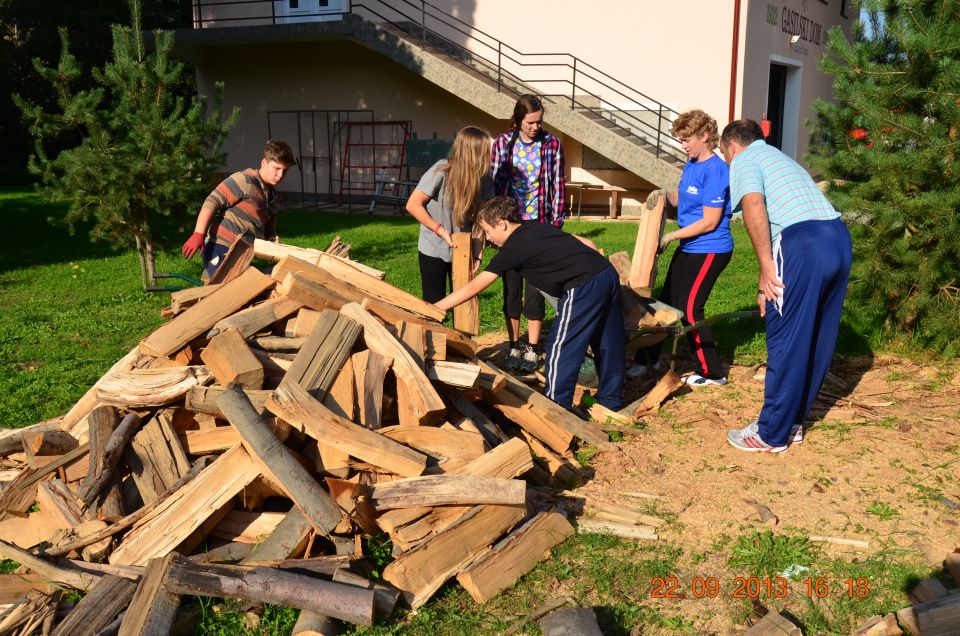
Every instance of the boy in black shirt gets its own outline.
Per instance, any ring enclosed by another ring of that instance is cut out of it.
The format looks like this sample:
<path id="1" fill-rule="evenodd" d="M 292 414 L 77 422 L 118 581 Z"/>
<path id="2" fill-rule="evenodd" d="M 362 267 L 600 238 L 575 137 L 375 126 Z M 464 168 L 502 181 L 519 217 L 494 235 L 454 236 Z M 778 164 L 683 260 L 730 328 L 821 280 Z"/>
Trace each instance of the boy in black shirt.
<path id="1" fill-rule="evenodd" d="M 484 204 L 477 213 L 476 219 L 489 241 L 500 247 L 499 252 L 471 282 L 435 304 L 446 311 L 476 296 L 507 271 L 517 271 L 532 285 L 546 294 L 560 298 L 556 317 L 546 346 L 546 396 L 566 408 L 571 408 L 577 376 L 588 345 L 593 349 L 599 380 L 597 401 L 606 408 L 618 411 L 622 406 L 625 355 L 623 318 L 621 304 L 619 278 L 617 272 L 588 239 L 573 235 L 547 224 L 521 224 L 515 201 L 507 197 L 495 197 Z"/>

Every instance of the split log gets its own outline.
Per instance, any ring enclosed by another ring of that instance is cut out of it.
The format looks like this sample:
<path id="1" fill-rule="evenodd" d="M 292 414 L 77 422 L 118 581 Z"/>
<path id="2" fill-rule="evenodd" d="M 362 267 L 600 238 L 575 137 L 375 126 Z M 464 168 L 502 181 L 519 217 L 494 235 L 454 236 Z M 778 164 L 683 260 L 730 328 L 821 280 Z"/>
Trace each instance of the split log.
<path id="1" fill-rule="evenodd" d="M 315 439 L 361 460 L 403 476 L 411 477 L 420 475 L 426 467 L 426 456 L 383 436 L 337 416 L 310 395 L 298 384 L 280 385 L 268 400 L 267 407 L 273 413 L 287 422 L 302 429 L 305 433 Z"/>
<path id="2" fill-rule="evenodd" d="M 470 432 L 430 427 L 386 427 L 379 430 L 380 435 L 418 450 L 437 459 L 446 472 L 449 472 L 452 466 L 460 466 L 481 456 L 486 451 L 482 435 Z"/>
<path id="3" fill-rule="evenodd" d="M 580 465 L 559 454 L 555 453 L 523 429 L 521 432 L 529 447 L 532 454 L 541 464 L 549 474 L 563 484 L 570 484 L 578 478 Z"/>
<path id="4" fill-rule="evenodd" d="M 901 636 L 903 632 L 898 625 L 896 615 L 892 613 L 882 616 L 878 615 L 872 617 L 866 621 L 849 636 Z"/>
<path id="5" fill-rule="evenodd" d="M 142 357 L 138 345 L 133 348 L 122 358 L 115 363 L 73 406 L 62 418 L 60 424 L 61 428 L 77 438 L 81 444 L 85 442 L 88 428 L 84 420 L 87 416 L 98 404 L 97 391 L 102 383 L 112 375 L 132 369 Z"/>
<path id="6" fill-rule="evenodd" d="M 235 427 L 227 425 L 206 429 L 186 431 L 177 436 L 185 451 L 191 455 L 207 455 L 215 453 L 220 453 L 242 442 L 241 436 Z M 290 425 L 271 417 L 266 420 L 277 439 L 282 442 L 287 440 L 291 431 Z"/>
<path id="7" fill-rule="evenodd" d="M 87 418 L 89 429 L 88 437 L 90 448 L 87 473 L 83 481 L 83 487 L 91 487 L 101 467 L 105 465 L 106 457 L 106 450 L 111 436 L 120 421 L 119 413 L 114 407 L 103 405 L 94 409 Z M 97 509 L 91 510 L 94 515 L 102 511 L 102 516 L 122 516 L 123 512 L 121 496 L 118 479 L 111 479 L 106 484 L 101 502 Z"/>
<path id="8" fill-rule="evenodd" d="M 191 287 L 171 292 L 171 303 L 170 308 L 173 314 L 176 315 L 181 313 L 218 289 L 221 285 L 213 284 L 215 285 L 208 284 L 198 287 Z"/>
<path id="9" fill-rule="evenodd" d="M 119 629 L 118 636 L 164 636 L 171 633 L 180 603 L 180 596 L 167 591 L 164 586 L 164 581 L 177 554 L 172 553 L 166 557 L 153 559 L 148 562 L 145 573 L 137 586 Z"/>
<path id="10" fill-rule="evenodd" d="M 506 388 L 495 395 L 494 400 L 490 405 L 498 410 L 515 423 L 558 453 L 563 453 L 568 449 L 573 438 L 573 434 L 563 429 L 556 424 L 533 411 L 527 401 L 515 395 Z"/>
<path id="11" fill-rule="evenodd" d="M 435 361 L 426 365 L 427 378 L 451 386 L 461 388 L 471 388 L 476 385 L 480 374 L 480 367 L 474 364 L 445 361 Z"/>
<path id="12" fill-rule="evenodd" d="M 73 436 L 57 427 L 56 430 L 36 431 L 23 430 L 21 434 L 22 446 L 28 465 L 33 468 L 39 467 L 37 458 L 42 457 L 62 455 L 78 447 L 79 443 Z"/>
<path id="13" fill-rule="evenodd" d="M 117 564 L 144 565 L 152 558 L 163 556 L 175 549 L 212 516 L 216 514 L 260 474 L 260 470 L 242 446 L 237 446 L 220 456 L 187 484 L 173 493 L 161 504 L 145 515 L 127 535 L 110 557 L 110 563 Z"/>
<path id="14" fill-rule="evenodd" d="M 169 591 L 184 594 L 218 597 L 227 597 L 260 603 L 267 603 L 311 611 L 342 620 L 368 626 L 373 625 L 375 592 L 312 577 L 270 568 L 201 564 L 195 563 L 177 555 L 173 560 L 165 584 Z"/>
<path id="15" fill-rule="evenodd" d="M 342 519 L 339 510 L 331 498 L 276 437 L 254 408 L 240 387 L 233 386 L 221 395 L 217 403 L 240 434 L 249 453 L 265 474 L 271 476 L 280 484 L 297 506 L 311 522 L 319 534 L 328 535 Z"/>
<path id="16" fill-rule="evenodd" d="M 89 452 L 89 443 L 84 443 L 77 448 L 38 469 L 21 471 L 20 475 L 5 488 L 0 498 L 0 511 L 10 511 L 25 512 L 29 507 L 30 503 L 21 510 L 17 509 L 10 500 L 10 496 L 26 493 L 32 504 L 33 493 L 32 486 L 61 468 L 78 461 Z"/>
<path id="17" fill-rule="evenodd" d="M 206 364 L 219 384 L 223 386 L 238 384 L 248 389 L 261 389 L 264 381 L 264 370 L 263 366 L 251 351 L 240 331 L 234 328 L 230 328 L 221 332 L 212 338 L 200 355 L 202 361 Z"/>
<path id="18" fill-rule="evenodd" d="M 211 338 L 231 328 L 237 329 L 242 337 L 249 338 L 273 324 L 294 313 L 303 307 L 302 303 L 282 296 L 277 296 L 237 312 L 217 322 L 204 337 Z"/>
<path id="19" fill-rule="evenodd" d="M 78 494 L 85 506 L 89 508 L 105 486 L 111 481 L 118 468 L 122 454 L 129 441 L 136 431 L 140 420 L 139 416 L 133 412 L 124 417 L 111 435 L 105 448 L 100 462 L 91 477 L 90 481 L 84 483 Z"/>
<path id="20" fill-rule="evenodd" d="M 461 475 L 443 475 L 408 478 L 375 485 L 373 489 L 373 505 L 378 510 L 432 506 L 492 504 L 503 505 L 524 505 L 526 492 L 525 482 L 519 480 Z"/>
<path id="21" fill-rule="evenodd" d="M 947 553 L 944 564 L 946 570 L 948 570 L 952 577 L 955 585 L 960 586 L 960 552 Z"/>
<path id="22" fill-rule="evenodd" d="M 55 547 L 101 532 L 109 527 L 106 522 L 97 519 L 83 522 L 70 529 L 59 530 L 46 537 L 50 544 Z M 82 548 L 81 552 L 83 560 L 93 562 L 103 561 L 108 556 L 111 546 L 111 541 L 109 537 L 98 542 L 94 542 Z"/>
<path id="23" fill-rule="evenodd" d="M 297 383 L 318 399 L 322 399 L 333 383 L 348 357 L 362 328 L 359 323 L 330 309 L 326 309 L 322 313 L 317 326 L 307 338 L 286 374 L 280 386 Z"/>
<path id="24" fill-rule="evenodd" d="M 87 592 L 99 579 L 100 575 L 81 570 L 70 562 L 55 564 L 35 556 L 29 552 L 0 540 L 0 557 L 14 561 L 39 575 L 48 582 Z"/>
<path id="25" fill-rule="evenodd" d="M 400 321 L 410 323 L 417 322 L 430 332 L 443 335 L 447 349 L 467 358 L 475 358 L 478 346 L 476 342 L 467 335 L 457 330 L 445 326 L 439 323 L 422 317 L 393 305 L 367 298 L 362 301 L 362 307 L 379 319 L 386 325 L 393 325 Z"/>
<path id="26" fill-rule="evenodd" d="M 179 400 L 193 387 L 205 384 L 213 376 L 205 366 L 193 367 L 169 367 L 153 369 L 136 369 L 125 372 L 118 372 L 104 379 L 97 390 L 97 398 L 101 403 L 131 408 L 138 408 L 162 406 Z"/>
<path id="27" fill-rule="evenodd" d="M 166 357 L 177 351 L 192 340 L 205 333 L 219 321 L 232 314 L 275 284 L 272 279 L 253 268 L 248 268 L 244 273 L 235 279 L 222 285 L 214 292 L 150 334 L 139 344 L 139 349 L 142 353 L 159 357 Z"/>
<path id="28" fill-rule="evenodd" d="M 130 471 L 144 504 L 151 503 L 189 472 L 190 464 L 185 451 L 172 427 L 170 415 L 166 413 L 156 413 L 133 438 L 126 450 L 125 455 Z"/>
<path id="29" fill-rule="evenodd" d="M 258 561 L 278 561 L 292 558 L 303 553 L 309 535 L 312 531 L 312 525 L 298 508 L 293 507 L 271 533 L 262 542 L 258 543 L 244 560 L 244 562 Z"/>
<path id="30" fill-rule="evenodd" d="M 227 388 L 218 386 L 204 387 L 197 386 L 191 389 L 185 396 L 185 408 L 196 413 L 206 414 L 225 419 L 225 416 L 217 404 L 217 401 Z M 268 390 L 244 390 L 245 393 L 258 412 L 263 412 L 266 402 L 272 391 Z"/>
<path id="31" fill-rule="evenodd" d="M 452 252 L 452 289 L 456 290 L 468 284 L 473 278 L 473 262 L 471 246 L 471 234 L 466 232 L 457 232 L 452 235 L 454 244 Z M 475 335 L 479 334 L 479 300 L 476 297 L 454 308 L 453 317 L 453 327 L 465 333 Z"/>
<path id="32" fill-rule="evenodd" d="M 800 628 L 785 618 L 777 612 L 770 612 L 760 621 L 745 632 L 744 636 L 802 636 L 802 632 Z"/>
<path id="33" fill-rule="evenodd" d="M 187 474 L 151 503 L 144 506 L 110 526 L 91 535 L 85 536 L 73 541 L 50 548 L 44 552 L 49 556 L 61 556 L 70 552 L 98 542 L 108 538 L 134 525 L 190 481 L 209 465 L 209 460 L 205 458 L 196 462 Z"/>
<path id="34" fill-rule="evenodd" d="M 445 405 L 426 376 L 403 346 L 387 331 L 385 327 L 358 304 L 350 303 L 341 308 L 341 313 L 363 325 L 363 336 L 368 348 L 382 355 L 393 359 L 393 369 L 398 378 L 402 378 L 403 383 L 407 390 L 410 409 L 410 414 L 401 413 L 401 424 L 414 425 L 427 423 L 441 416 L 445 411 Z"/>
<path id="35" fill-rule="evenodd" d="M 475 557 L 526 515 L 523 507 L 497 506 L 478 506 L 452 526 L 396 559 L 384 569 L 383 578 L 401 590 L 408 604 L 415 610 L 427 601 L 440 587 L 447 580 L 476 558 Z"/>
<path id="36" fill-rule="evenodd" d="M 357 400 L 355 386 L 356 375 L 353 366 L 353 360 L 356 354 L 346 357 L 322 401 L 325 406 L 338 416 L 351 421 L 355 421 L 355 411 Z"/>
<path id="37" fill-rule="evenodd" d="M 24 450 L 23 445 L 23 435 L 27 433 L 38 433 L 48 431 L 57 431 L 62 430 L 60 423 L 62 418 L 58 417 L 53 419 L 42 422 L 18 429 L 8 429 L 0 430 L 0 456 L 14 452 Z"/>
<path id="38" fill-rule="evenodd" d="M 279 512 L 275 512 L 236 510 L 231 510 L 210 530 L 209 534 L 223 540 L 233 542 L 257 544 L 272 533 L 279 526 L 286 514 Z"/>
<path id="39" fill-rule="evenodd" d="M 233 242 L 208 281 L 209 284 L 225 284 L 235 279 L 251 266 L 254 256 L 253 244 L 240 234 Z"/>
<path id="40" fill-rule="evenodd" d="M 114 619 L 129 603 L 137 587 L 136 583 L 123 577 L 107 575 L 103 577 L 92 586 L 87 595 L 82 598 L 53 632 L 53 636 L 85 636 L 96 633 L 101 629 L 112 623 Z"/>
<path id="41" fill-rule="evenodd" d="M 60 595 L 56 591 L 49 594 L 35 590 L 28 591 L 22 602 L 14 606 L 7 606 L 0 622 L 0 633 L 7 634 L 32 634 L 38 631 L 45 635 L 51 633 L 53 621 L 56 617 Z"/>
<path id="42" fill-rule="evenodd" d="M 457 579 L 477 603 L 485 603 L 502 591 L 508 588 L 529 571 L 548 551 L 575 533 L 574 529 L 565 516 L 557 512 L 543 512 L 536 516 L 481 556 L 465 570 L 458 574 Z"/>
<path id="43" fill-rule="evenodd" d="M 385 278 L 386 273 L 356 261 L 310 248 L 305 248 L 258 239 L 255 239 L 254 244 L 255 253 L 257 257 L 273 261 L 279 261 L 288 255 L 317 266 L 322 264 L 335 263 L 343 267 L 350 267 L 381 280 Z M 334 268 L 337 265 L 329 265 Z M 344 271 L 349 273 L 349 269 Z"/>
<path id="44" fill-rule="evenodd" d="M 284 335 L 288 337 L 306 337 L 314 330 L 321 312 L 304 306 L 296 313 L 296 315 L 288 320 L 285 328 Z"/>
<path id="45" fill-rule="evenodd" d="M 387 370 L 392 366 L 393 360 L 368 349 L 363 351 L 353 354 L 353 366 L 355 377 L 355 389 L 357 400 L 357 423 L 366 428 L 374 430 L 381 428 L 381 421 L 383 398 L 383 384 Z"/>
<path id="46" fill-rule="evenodd" d="M 83 513 L 76 499 L 65 483 L 58 479 L 53 479 L 39 483 L 37 498 L 37 503 L 48 519 L 53 520 L 54 528 L 65 529 L 71 529 L 83 522 Z"/>
<path id="47" fill-rule="evenodd" d="M 622 409 L 621 413 L 637 420 L 643 417 L 657 412 L 664 401 L 683 385 L 680 376 L 672 371 L 668 371 L 647 394 L 635 402 Z"/>
<path id="48" fill-rule="evenodd" d="M 331 287 L 315 280 L 308 278 L 305 274 L 298 272 L 290 272 L 277 284 L 277 291 L 285 297 L 297 302 L 315 311 L 322 311 L 327 309 L 338 310 L 345 304 L 356 300 L 353 293 L 340 287 Z"/>
<path id="49" fill-rule="evenodd" d="M 491 447 L 504 442 L 508 442 L 511 438 L 501 430 L 499 426 L 488 417 L 471 401 L 461 394 L 455 394 L 450 397 L 451 405 L 474 424 Z"/>
<path id="50" fill-rule="evenodd" d="M 666 218 L 664 211 L 665 196 L 660 196 L 655 206 L 651 209 L 644 210 L 638 229 L 628 280 L 629 287 L 653 289 L 656 279 L 659 244 Z"/>

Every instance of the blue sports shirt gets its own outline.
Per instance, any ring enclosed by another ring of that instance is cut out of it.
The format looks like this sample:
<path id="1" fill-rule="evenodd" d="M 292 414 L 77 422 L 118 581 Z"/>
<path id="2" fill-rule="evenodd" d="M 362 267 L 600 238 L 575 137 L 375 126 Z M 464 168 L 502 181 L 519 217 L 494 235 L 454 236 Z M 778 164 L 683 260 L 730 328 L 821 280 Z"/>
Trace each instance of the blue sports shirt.
<path id="1" fill-rule="evenodd" d="M 703 207 L 721 208 L 723 212 L 720 222 L 713 231 L 694 237 L 680 240 L 680 249 L 687 253 L 727 253 L 733 251 L 734 245 L 729 226 L 732 213 L 730 204 L 729 171 L 727 164 L 715 154 L 703 161 L 690 160 L 685 165 L 678 188 L 678 225 L 682 228 L 703 219 Z"/>

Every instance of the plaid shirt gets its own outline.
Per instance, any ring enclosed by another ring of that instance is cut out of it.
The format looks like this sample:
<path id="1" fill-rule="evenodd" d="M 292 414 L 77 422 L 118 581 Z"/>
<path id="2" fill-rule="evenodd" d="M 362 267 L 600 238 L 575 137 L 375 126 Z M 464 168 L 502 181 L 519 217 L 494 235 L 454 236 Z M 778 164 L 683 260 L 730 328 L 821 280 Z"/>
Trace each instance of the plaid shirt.
<path id="1" fill-rule="evenodd" d="M 238 236 L 248 234 L 255 238 L 272 239 L 276 234 L 275 224 L 277 212 L 279 208 L 279 197 L 272 186 L 266 186 L 259 178 L 254 168 L 232 174 L 219 185 L 209 194 L 201 209 L 212 209 L 214 213 L 213 221 L 208 229 L 208 235 L 221 245 L 231 246 Z"/>
<path id="2" fill-rule="evenodd" d="M 565 194 L 564 161 L 562 146 L 558 138 L 542 129 L 538 138 L 541 143 L 540 195 L 538 201 L 540 222 L 562 227 L 565 215 Z M 493 145 L 492 156 L 492 170 L 496 195 L 510 196 L 513 173 L 512 152 L 515 141 L 514 131 L 499 135 Z"/>

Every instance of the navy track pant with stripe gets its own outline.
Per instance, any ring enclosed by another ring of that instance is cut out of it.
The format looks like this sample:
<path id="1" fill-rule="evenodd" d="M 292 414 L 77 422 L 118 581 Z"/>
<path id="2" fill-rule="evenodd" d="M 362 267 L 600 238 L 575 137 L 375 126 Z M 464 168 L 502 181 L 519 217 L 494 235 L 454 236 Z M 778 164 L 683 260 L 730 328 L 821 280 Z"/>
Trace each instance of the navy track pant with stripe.
<path id="1" fill-rule="evenodd" d="M 787 445 L 791 425 L 803 423 L 814 401 L 832 361 L 852 260 L 852 242 L 846 226 L 840 219 L 828 221 L 807 221 L 786 227 L 773 243 L 773 254 L 779 279 L 784 283 L 783 295 L 777 302 L 766 302 L 767 370 L 765 384 L 764 404 L 758 421 L 760 437 L 772 446 Z"/>
<path id="2" fill-rule="evenodd" d="M 588 346 L 592 348 L 599 381 L 597 400 L 602 406 L 614 410 L 622 409 L 625 356 L 625 338 L 619 279 L 616 271 L 611 265 L 579 286 L 564 292 L 560 299 L 556 317 L 550 331 L 546 349 L 546 364 L 547 397 L 565 408 L 571 407 L 578 374 Z"/>

